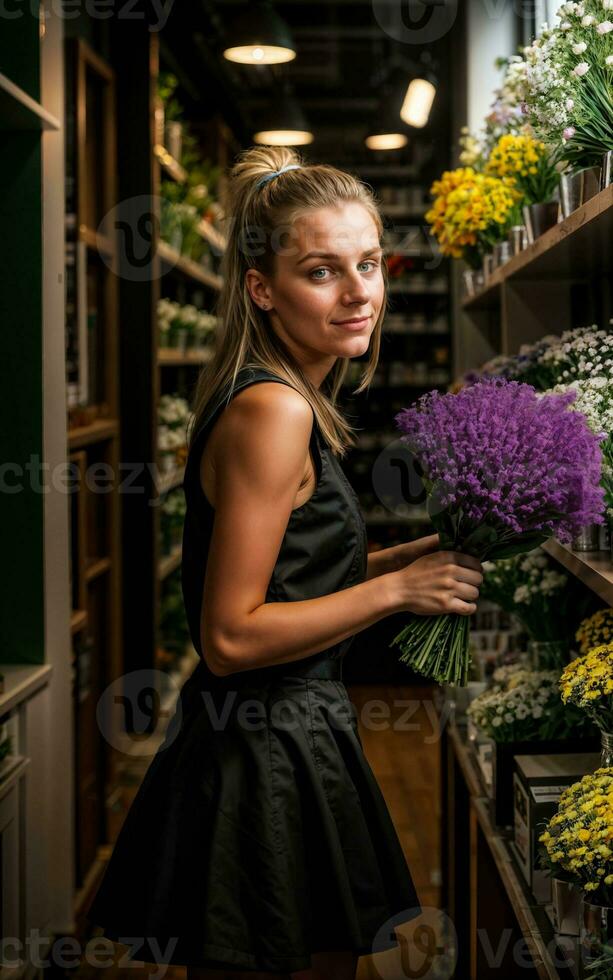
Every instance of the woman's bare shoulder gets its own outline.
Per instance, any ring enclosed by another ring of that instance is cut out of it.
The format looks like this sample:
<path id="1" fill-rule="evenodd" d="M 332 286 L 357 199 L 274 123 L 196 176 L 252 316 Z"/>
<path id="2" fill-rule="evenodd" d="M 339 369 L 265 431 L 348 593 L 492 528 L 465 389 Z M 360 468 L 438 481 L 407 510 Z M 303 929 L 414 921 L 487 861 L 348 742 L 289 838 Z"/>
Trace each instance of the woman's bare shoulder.
<path id="1" fill-rule="evenodd" d="M 216 422 L 211 433 L 201 461 L 201 482 L 209 499 L 218 495 L 220 478 L 224 470 L 228 478 L 239 470 L 248 473 L 255 482 L 263 472 L 270 483 L 290 481 L 302 479 L 313 426 L 313 411 L 308 401 L 295 389 L 283 383 L 266 381 L 251 385 L 237 393 Z"/>
<path id="2" fill-rule="evenodd" d="M 223 413 L 219 421 L 225 436 L 240 439 L 248 430 L 252 436 L 259 427 L 263 427 L 272 434 L 290 428 L 295 436 L 311 431 L 313 419 L 313 412 L 307 399 L 299 392 L 287 384 L 271 381 L 263 381 L 248 386 L 237 393 Z"/>

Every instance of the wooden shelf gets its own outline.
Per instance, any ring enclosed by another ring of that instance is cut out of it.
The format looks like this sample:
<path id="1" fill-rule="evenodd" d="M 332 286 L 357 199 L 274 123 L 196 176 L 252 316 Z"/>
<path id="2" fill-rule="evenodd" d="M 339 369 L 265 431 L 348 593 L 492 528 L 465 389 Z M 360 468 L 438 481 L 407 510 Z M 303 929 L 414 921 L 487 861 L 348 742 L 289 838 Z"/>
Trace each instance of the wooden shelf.
<path id="1" fill-rule="evenodd" d="M 440 339 L 449 338 L 450 334 L 448 330 L 442 331 L 417 330 L 411 329 L 401 329 L 386 327 L 384 324 L 382 334 L 389 336 L 406 336 L 415 337 L 420 339 Z"/>
<path id="2" fill-rule="evenodd" d="M 185 471 L 185 467 L 179 467 L 170 472 L 161 474 L 157 482 L 157 489 L 159 496 L 166 493 L 183 483 Z"/>
<path id="3" fill-rule="evenodd" d="M 172 366 L 201 365 L 208 362 L 212 359 L 213 353 L 212 348 L 194 349 L 189 349 L 184 352 L 177 348 L 158 348 L 158 364 L 161 366 Z"/>
<path id="4" fill-rule="evenodd" d="M 448 376 L 444 381 L 438 380 L 439 381 L 426 380 L 420 383 L 414 382 L 396 382 L 394 383 L 373 381 L 369 386 L 369 390 L 376 389 L 385 389 L 397 391 L 407 390 L 410 391 L 426 391 L 437 387 L 449 385 L 451 379 Z"/>
<path id="5" fill-rule="evenodd" d="M 79 239 L 85 243 L 88 249 L 108 258 L 112 258 L 115 252 L 115 247 L 113 241 L 108 237 L 91 228 L 84 224 L 79 226 Z"/>
<path id="6" fill-rule="evenodd" d="M 153 148 L 154 157 L 159 163 L 162 168 L 169 177 L 179 183 L 184 183 L 187 178 L 187 172 L 182 166 L 168 151 L 162 144 L 156 144 Z"/>
<path id="7" fill-rule="evenodd" d="M 424 216 L 429 207 L 427 203 L 420 208 L 406 204 L 382 204 L 379 209 L 381 214 L 387 217 L 394 218 L 402 217 L 411 220 L 424 220 Z"/>
<path id="8" fill-rule="evenodd" d="M 603 190 L 566 218 L 541 236 L 519 254 L 494 271 L 486 287 L 474 296 L 465 298 L 462 305 L 466 310 L 490 309 L 500 305 L 500 288 L 504 282 L 551 280 L 578 281 L 608 274 L 613 264 L 613 184 Z"/>
<path id="9" fill-rule="evenodd" d="M 576 552 L 554 539 L 549 539 L 542 547 L 548 554 L 559 562 L 610 605 L 613 606 L 613 566 L 605 552 Z"/>
<path id="10" fill-rule="evenodd" d="M 39 103 L 4 75 L 0 73 L 0 130 L 4 131 L 25 130 L 48 130 L 57 131 L 62 127 L 60 121 L 50 113 Z"/>
<path id="11" fill-rule="evenodd" d="M 75 427 L 68 430 L 68 445 L 71 450 L 79 448 L 109 439 L 117 435 L 119 430 L 119 423 L 117 419 L 99 419 L 88 425 L 84 426 Z"/>
<path id="12" fill-rule="evenodd" d="M 541 980 L 559 980 L 575 976 L 576 944 L 572 937 L 555 935 L 547 906 L 536 903 L 516 862 L 511 847 L 512 831 L 495 827 L 492 822 L 487 798 L 484 793 L 475 757 L 457 725 L 453 722 L 445 728 L 447 779 L 451 781 L 447 788 L 450 809 L 445 817 L 452 822 L 450 844 L 457 833 L 457 826 L 469 824 L 470 847 L 467 855 L 449 854 L 453 908 L 458 918 L 459 929 L 458 942 L 463 943 L 461 954 L 466 962 L 470 951 L 470 980 L 479 975 L 476 961 L 479 931 L 493 929 L 499 934 L 503 928 L 514 932 L 517 928 L 525 943 L 534 965 L 535 973 Z M 511 975 L 499 964 L 491 964 L 483 976 L 491 977 Z M 463 904 L 469 901 L 469 914 L 465 913 Z"/>
<path id="13" fill-rule="evenodd" d="M 491 276 L 487 286 L 480 290 L 473 296 L 465 298 L 462 302 L 464 309 L 472 311 L 494 311 L 499 309 L 501 302 L 500 280 L 495 280 Z M 496 270 L 496 274 L 504 270 Z"/>
<path id="14" fill-rule="evenodd" d="M 397 282 L 392 280 L 389 284 L 388 292 L 392 295 L 397 294 L 448 296 L 448 289 L 446 285 L 442 288 L 422 287 L 417 288 L 411 285 L 410 281 L 401 281 Z"/>
<path id="15" fill-rule="evenodd" d="M 72 611 L 70 620 L 71 632 L 73 636 L 80 632 L 87 626 L 88 618 L 87 610 L 81 609 L 77 609 Z"/>
<path id="16" fill-rule="evenodd" d="M 182 560 L 182 546 L 178 545 L 170 554 L 160 558 L 158 565 L 158 578 L 161 582 L 164 579 L 179 567 Z"/>
<path id="17" fill-rule="evenodd" d="M 536 904 L 517 868 L 509 846 L 509 838 L 497 831 L 492 825 L 486 800 L 473 798 L 471 804 L 485 841 L 489 849 L 535 966 L 540 980 L 560 980 L 561 973 L 558 965 L 561 955 L 566 961 L 564 971 L 572 970 L 575 946 L 572 937 L 555 935 L 544 906 Z"/>
<path id="18" fill-rule="evenodd" d="M 221 255 L 227 249 L 227 240 L 225 236 L 206 219 L 202 219 L 198 225 L 197 229 L 200 235 Z"/>
<path id="19" fill-rule="evenodd" d="M 162 262 L 166 264 L 168 271 L 175 271 L 197 282 L 218 291 L 222 288 L 223 282 L 222 277 L 208 270 L 198 263 L 181 255 L 165 242 L 161 241 L 158 244 L 158 254 Z"/>
<path id="20" fill-rule="evenodd" d="M 101 558 L 92 560 L 88 563 L 85 569 L 84 576 L 86 582 L 90 583 L 102 575 L 108 573 L 111 568 L 111 558 L 107 556 Z"/>
<path id="21" fill-rule="evenodd" d="M 28 665 L 14 664 L 0 664 L 0 670 L 4 675 L 4 690 L 0 695 L 0 716 L 5 714 L 17 705 L 28 698 L 43 686 L 49 682 L 53 667 L 49 664 Z"/>

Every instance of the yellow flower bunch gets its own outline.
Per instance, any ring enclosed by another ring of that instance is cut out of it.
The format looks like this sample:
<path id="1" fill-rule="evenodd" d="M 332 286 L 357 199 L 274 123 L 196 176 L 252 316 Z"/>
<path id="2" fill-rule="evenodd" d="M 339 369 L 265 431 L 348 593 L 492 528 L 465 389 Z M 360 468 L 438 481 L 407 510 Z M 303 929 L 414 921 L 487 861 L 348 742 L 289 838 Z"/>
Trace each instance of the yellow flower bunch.
<path id="1" fill-rule="evenodd" d="M 553 875 L 562 869 L 588 893 L 599 892 L 598 898 L 605 904 L 609 904 L 607 891 L 613 884 L 613 768 L 601 768 L 594 773 L 585 776 L 562 793 L 558 805 L 558 809 L 539 838 L 544 845 Z"/>
<path id="2" fill-rule="evenodd" d="M 562 701 L 566 704 L 571 703 L 587 711 L 599 727 L 605 732 L 613 732 L 613 642 L 595 648 L 584 655 L 577 658 L 566 666 L 559 680 Z"/>
<path id="3" fill-rule="evenodd" d="M 508 134 L 502 136 L 492 150 L 486 168 L 487 172 L 502 178 L 508 177 L 513 179 L 517 176 L 535 175 L 538 171 L 538 165 L 542 156 L 547 154 L 545 144 L 526 135 L 518 135 Z"/>
<path id="4" fill-rule="evenodd" d="M 491 152 L 485 168 L 485 172 L 496 176 L 519 190 L 525 203 L 543 203 L 551 199 L 557 186 L 559 177 L 553 158 L 544 143 L 525 134 L 507 134 L 500 137 Z"/>
<path id="5" fill-rule="evenodd" d="M 434 200 L 425 217 L 440 245 L 442 253 L 457 258 L 475 259 L 471 264 L 477 265 L 475 254 L 503 239 L 513 218 L 520 195 L 515 189 L 496 177 L 478 173 L 471 166 L 444 172 L 441 178 L 433 183 L 430 192 Z"/>
<path id="6" fill-rule="evenodd" d="M 582 622 L 577 632 L 575 637 L 579 644 L 580 653 L 585 653 L 597 646 L 613 642 L 613 608 L 608 608 L 597 612 L 593 615 Z"/>

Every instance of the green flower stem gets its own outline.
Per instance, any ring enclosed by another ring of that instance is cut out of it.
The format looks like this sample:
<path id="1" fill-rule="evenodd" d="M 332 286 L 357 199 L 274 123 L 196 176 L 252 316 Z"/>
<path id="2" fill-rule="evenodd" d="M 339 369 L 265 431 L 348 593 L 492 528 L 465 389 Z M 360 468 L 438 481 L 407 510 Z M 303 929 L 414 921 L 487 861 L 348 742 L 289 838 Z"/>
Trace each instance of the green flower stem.
<path id="1" fill-rule="evenodd" d="M 417 672 L 432 678 L 440 683 L 448 683 L 462 686 L 466 686 L 471 659 L 469 647 L 470 622 L 468 616 L 450 615 L 421 617 L 413 620 L 392 640 L 391 646 L 398 645 L 402 652 L 399 659 Z"/>

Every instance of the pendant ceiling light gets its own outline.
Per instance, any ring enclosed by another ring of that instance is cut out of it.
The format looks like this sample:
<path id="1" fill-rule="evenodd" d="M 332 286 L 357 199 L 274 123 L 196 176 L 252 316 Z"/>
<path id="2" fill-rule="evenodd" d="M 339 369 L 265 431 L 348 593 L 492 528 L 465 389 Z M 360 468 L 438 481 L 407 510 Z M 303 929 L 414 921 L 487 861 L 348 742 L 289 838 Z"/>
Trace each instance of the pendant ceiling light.
<path id="1" fill-rule="evenodd" d="M 293 60 L 296 56 L 296 50 L 287 24 L 274 9 L 270 0 L 251 0 L 233 21 L 230 33 L 231 44 L 222 52 L 227 60 L 248 65 L 278 64 Z"/>
<path id="2" fill-rule="evenodd" d="M 261 119 L 258 131 L 254 133 L 253 139 L 257 143 L 269 145 L 291 146 L 308 144 L 312 142 L 314 137 L 300 106 L 287 90 L 280 99 L 276 100 L 269 110 Z"/>
<path id="3" fill-rule="evenodd" d="M 427 124 L 436 93 L 436 85 L 432 76 L 414 77 L 408 86 L 403 104 L 400 113 L 400 117 L 406 124 L 416 128 L 422 128 Z"/>
<path id="4" fill-rule="evenodd" d="M 395 68 L 388 72 L 385 81 L 381 87 L 379 108 L 365 139 L 366 146 L 372 150 L 393 150 L 402 148 L 408 144 L 408 136 L 400 116 L 400 111 L 407 83 L 407 72 L 400 68 Z"/>

